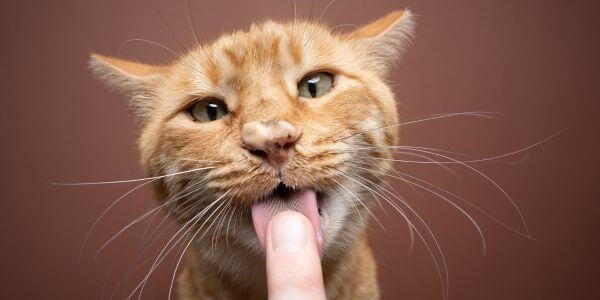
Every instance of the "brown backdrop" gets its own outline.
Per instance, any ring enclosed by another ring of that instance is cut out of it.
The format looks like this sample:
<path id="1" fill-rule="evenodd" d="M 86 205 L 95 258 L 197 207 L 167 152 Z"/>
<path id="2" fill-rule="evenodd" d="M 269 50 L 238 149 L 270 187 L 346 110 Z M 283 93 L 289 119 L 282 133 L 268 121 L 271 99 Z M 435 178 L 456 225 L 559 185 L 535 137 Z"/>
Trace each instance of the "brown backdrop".
<path id="1" fill-rule="evenodd" d="M 476 230 L 454 207 L 422 191 L 422 197 L 400 182 L 395 184 L 433 229 L 443 249 L 449 269 L 450 299 L 598 299 L 598 185 L 598 125 L 600 29 L 597 1 L 490 1 L 472 0 L 442 1 L 338 1 L 323 16 L 332 25 L 365 23 L 394 9 L 409 7 L 419 15 L 417 37 L 391 80 L 399 100 L 401 115 L 406 119 L 438 113 L 469 111 L 491 111 L 503 113 L 495 119 L 455 118 L 407 126 L 402 132 L 403 143 L 468 153 L 481 157 L 509 152 L 536 142 L 568 127 L 568 131 L 523 154 L 505 159 L 508 163 L 474 164 L 504 188 L 519 205 L 535 240 L 527 239 L 507 229 L 473 208 L 468 211 L 480 225 L 487 240 L 487 252 L 484 256 Z M 0 5 L 1 108 L 0 112 L 2 191 L 0 224 L 2 229 L 0 299 L 89 299 L 108 298 L 135 258 L 145 225 L 138 226 L 117 240 L 94 260 L 94 251 L 123 226 L 155 205 L 148 190 L 136 192 L 111 210 L 92 233 L 80 259 L 79 254 L 86 233 L 100 212 L 133 185 L 81 187 L 52 186 L 51 182 L 133 178 L 141 176 L 135 144 L 137 128 L 118 96 L 103 88 L 85 69 L 89 51 L 118 55 L 121 43 L 134 37 L 160 42 L 177 51 L 181 49 L 149 1 L 69 1 L 3 1 Z M 384 299 L 441 299 L 439 282 L 431 259 L 422 244 L 417 242 L 412 254 L 408 252 L 409 236 L 401 218 L 387 209 L 389 217 L 381 209 L 377 212 L 388 232 L 372 225 L 372 242 L 379 262 L 380 278 Z M 193 1 L 192 10 L 198 36 L 206 41 L 232 29 L 247 28 L 251 22 L 269 18 L 284 19 L 293 16 L 292 1 Z M 460 194 L 511 227 L 522 229 L 519 219 L 506 198 L 487 181 L 455 165 L 456 177 L 438 167 L 404 163 L 396 166 Z M 185 0 L 159 1 L 158 6 L 180 40 L 189 45 L 193 39 L 186 21 Z M 132 42 L 121 49 L 120 55 L 154 63 L 168 60 L 170 54 L 156 46 Z M 146 289 L 144 299 L 165 299 L 174 263 L 171 258 L 156 272 Z M 308 16 L 311 2 L 298 0 L 297 15 Z M 328 1 L 316 0 L 313 15 L 320 13 Z M 114 298 L 123 298 L 122 290 L 117 291 Z M 140 279 L 138 272 L 128 286 Z"/>

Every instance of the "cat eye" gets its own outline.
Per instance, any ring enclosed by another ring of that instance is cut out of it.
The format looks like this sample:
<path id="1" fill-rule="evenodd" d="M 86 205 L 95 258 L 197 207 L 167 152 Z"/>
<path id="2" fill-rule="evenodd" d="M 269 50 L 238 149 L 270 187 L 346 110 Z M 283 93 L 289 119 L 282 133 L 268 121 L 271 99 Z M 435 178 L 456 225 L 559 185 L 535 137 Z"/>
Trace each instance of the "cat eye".
<path id="1" fill-rule="evenodd" d="M 204 98 L 196 102 L 190 107 L 188 111 L 191 116 L 197 121 L 202 122 L 209 122 L 217 120 L 222 118 L 228 114 L 227 106 L 222 100 L 215 98 L 210 97 L 208 98 Z"/>
<path id="2" fill-rule="evenodd" d="M 333 75 L 329 73 L 325 72 L 318 72 L 305 76 L 298 84 L 298 91 L 300 96 L 306 98 L 317 98 L 325 94 L 330 91 L 333 86 Z"/>

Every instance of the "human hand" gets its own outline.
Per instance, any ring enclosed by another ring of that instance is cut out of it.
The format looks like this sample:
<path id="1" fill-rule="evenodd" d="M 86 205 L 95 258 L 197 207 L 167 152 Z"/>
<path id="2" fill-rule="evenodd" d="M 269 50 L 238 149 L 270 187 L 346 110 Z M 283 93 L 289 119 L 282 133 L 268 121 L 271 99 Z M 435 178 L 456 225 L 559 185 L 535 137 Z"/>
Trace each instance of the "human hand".
<path id="1" fill-rule="evenodd" d="M 286 211 L 278 214 L 272 218 L 268 225 L 266 243 L 266 254 L 268 293 L 270 300 L 306 299 L 317 300 L 326 299 L 319 251 L 314 228 L 308 219 L 302 214 L 291 211 Z"/>

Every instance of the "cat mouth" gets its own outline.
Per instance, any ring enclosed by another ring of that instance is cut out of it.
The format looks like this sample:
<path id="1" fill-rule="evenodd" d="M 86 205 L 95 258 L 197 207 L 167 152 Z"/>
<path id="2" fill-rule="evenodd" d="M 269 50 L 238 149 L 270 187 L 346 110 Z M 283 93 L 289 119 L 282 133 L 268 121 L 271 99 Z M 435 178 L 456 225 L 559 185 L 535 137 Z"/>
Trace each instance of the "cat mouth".
<path id="1" fill-rule="evenodd" d="M 323 234 L 326 223 L 325 215 L 320 204 L 324 194 L 310 188 L 292 189 L 281 182 L 270 194 L 252 205 L 251 211 L 253 226 L 262 250 L 265 254 L 267 227 L 270 220 L 279 213 L 286 211 L 295 211 L 304 215 L 310 221 L 314 228 L 318 246 L 320 253 L 323 254 Z"/>

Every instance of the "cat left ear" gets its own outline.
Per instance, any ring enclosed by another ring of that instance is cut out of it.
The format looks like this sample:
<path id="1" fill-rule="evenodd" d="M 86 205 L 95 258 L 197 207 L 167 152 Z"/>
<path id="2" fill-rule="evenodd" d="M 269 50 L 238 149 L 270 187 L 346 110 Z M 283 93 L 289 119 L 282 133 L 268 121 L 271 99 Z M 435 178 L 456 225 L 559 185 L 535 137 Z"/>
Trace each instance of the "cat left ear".
<path id="1" fill-rule="evenodd" d="M 366 50 L 366 57 L 372 61 L 368 62 L 380 73 L 386 75 L 392 63 L 402 55 L 409 44 L 413 35 L 416 24 L 414 20 L 414 15 L 408 10 L 402 10 L 400 11 L 395 11 L 371 23 L 361 27 L 345 36 L 346 40 L 353 40 L 359 43 L 359 48 Z"/>
<path id="2" fill-rule="evenodd" d="M 166 68 L 161 66 L 155 66 L 97 54 L 91 54 L 89 63 L 89 67 L 95 75 L 109 86 L 131 98 L 130 103 L 132 108 L 138 115 L 143 116 L 147 114 L 152 108 L 152 100 L 156 86 L 166 72 Z"/>

